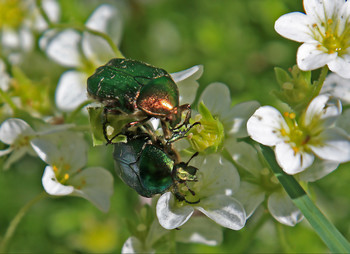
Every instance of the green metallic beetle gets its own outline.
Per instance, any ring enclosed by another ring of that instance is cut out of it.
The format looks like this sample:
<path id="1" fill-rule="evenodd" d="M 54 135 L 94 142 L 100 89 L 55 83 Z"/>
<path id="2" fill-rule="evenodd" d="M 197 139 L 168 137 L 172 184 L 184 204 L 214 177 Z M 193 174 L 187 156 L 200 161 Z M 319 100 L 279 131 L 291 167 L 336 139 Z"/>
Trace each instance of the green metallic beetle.
<path id="1" fill-rule="evenodd" d="M 189 192 L 194 196 L 195 194 L 187 185 L 188 181 L 192 182 L 197 180 L 196 176 L 197 168 L 189 165 L 190 160 L 198 154 L 196 152 L 187 163 L 181 162 L 177 163 L 174 161 L 176 156 L 170 147 L 164 147 L 160 144 L 155 144 L 148 135 L 140 135 L 136 136 L 133 132 L 128 138 L 128 143 L 122 143 L 122 142 L 114 144 L 114 153 L 115 167 L 118 175 L 127 185 L 137 191 L 142 196 L 147 197 L 151 197 L 157 194 L 161 194 L 170 189 L 180 201 L 184 201 L 192 204 L 197 203 L 200 201 L 192 202 L 188 201 L 185 197 L 179 190 L 179 184 L 185 184 Z"/>
<path id="2" fill-rule="evenodd" d="M 107 118 L 107 113 L 132 115 L 136 121 L 128 123 L 125 129 L 134 125 L 148 121 L 152 117 L 160 118 L 165 138 L 169 138 L 172 130 L 178 129 L 184 125 L 188 124 L 190 116 L 190 104 L 179 105 L 179 92 L 177 86 L 169 74 L 164 70 L 136 60 L 115 58 L 111 60 L 105 65 L 98 68 L 93 75 L 88 78 L 87 83 L 87 91 L 89 96 L 99 101 L 104 104 L 105 121 L 103 131 L 106 139 L 110 144 L 111 140 L 107 138 L 106 130 Z M 186 117 L 181 125 L 181 117 L 183 111 L 187 111 Z"/>

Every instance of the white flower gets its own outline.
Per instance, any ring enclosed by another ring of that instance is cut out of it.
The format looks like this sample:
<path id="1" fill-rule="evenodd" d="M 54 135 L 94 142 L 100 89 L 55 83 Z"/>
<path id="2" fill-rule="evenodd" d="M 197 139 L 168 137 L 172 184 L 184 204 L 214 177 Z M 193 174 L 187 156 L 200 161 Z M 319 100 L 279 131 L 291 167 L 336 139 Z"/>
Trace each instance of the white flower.
<path id="1" fill-rule="evenodd" d="M 34 45 L 34 39 L 32 33 L 33 30 L 42 31 L 47 28 L 47 24 L 40 15 L 34 0 L 6 0 L 0 2 L 0 24 L 1 44 L 5 53 L 9 53 L 9 58 L 10 62 L 15 63 L 21 60 L 21 51 L 30 51 Z M 59 19 L 60 9 L 56 0 L 43 0 L 42 5 L 43 9 L 51 21 L 55 22 Z"/>
<path id="2" fill-rule="evenodd" d="M 171 235 L 172 239 L 177 242 L 188 243 L 196 243 L 203 244 L 211 246 L 215 246 L 220 244 L 223 239 L 223 235 L 221 227 L 204 217 L 200 216 L 195 216 L 187 223 L 181 227 L 181 230 L 171 231 L 165 229 L 157 222 L 159 221 L 154 220 L 148 233 L 144 240 L 138 238 L 134 236 L 129 237 L 123 245 L 121 253 L 125 254 L 136 253 L 156 253 L 157 250 L 156 245 L 165 238 L 162 238 Z"/>
<path id="3" fill-rule="evenodd" d="M 326 93 L 330 94 L 335 97 L 339 98 L 342 102 L 343 105 L 347 105 L 350 104 L 350 79 L 345 79 L 334 73 L 330 73 L 326 78 L 322 87 L 321 92 L 322 93 Z"/>
<path id="4" fill-rule="evenodd" d="M 345 78 L 350 78 L 350 2 L 343 0 L 304 0 L 303 3 L 306 14 L 298 12 L 289 13 L 282 16 L 275 22 L 275 30 L 281 35 L 292 40 L 303 43 L 299 48 L 297 54 L 297 63 L 299 68 L 304 71 L 316 69 L 328 64 L 329 69 L 334 72 Z"/>
<path id="5" fill-rule="evenodd" d="M 297 121 L 294 113 L 284 113 L 285 119 L 278 110 L 270 106 L 266 106 L 260 107 L 248 121 L 247 126 L 248 132 L 252 139 L 264 145 L 270 146 L 274 147 L 277 162 L 286 173 L 291 174 L 299 173 L 311 166 L 315 159 L 315 155 L 321 159 L 340 163 L 350 161 L 350 140 L 347 134 L 341 129 L 334 126 L 335 121 L 341 113 L 341 108 L 340 101 L 325 94 L 318 96 L 311 101 L 305 112 Z"/>
<path id="6" fill-rule="evenodd" d="M 92 167 L 81 169 L 87 163 L 87 145 L 81 134 L 67 131 L 53 134 L 41 139 L 35 139 L 31 141 L 32 145 L 34 149 L 42 160 L 49 164 L 45 169 L 42 179 L 42 183 L 45 190 L 48 194 L 56 196 L 70 195 L 82 197 L 88 200 L 101 210 L 107 212 L 110 206 L 110 197 L 113 193 L 113 175 L 107 170 L 100 167 Z"/>
<path id="7" fill-rule="evenodd" d="M 4 62 L 0 58 L 0 89 L 4 91 L 4 92 L 8 91 L 8 90 L 10 86 L 10 77 L 8 73 L 6 71 L 6 67 Z"/>
<path id="8" fill-rule="evenodd" d="M 267 200 L 267 209 L 276 220 L 281 223 L 290 226 L 294 226 L 303 219 L 302 214 L 285 192 L 277 179 L 269 169 L 263 166 L 255 149 L 250 145 L 244 142 L 240 142 L 239 147 L 235 153 L 234 160 L 240 168 L 246 171 L 241 178 L 241 182 L 239 190 L 234 195 L 243 205 L 247 214 L 247 219 L 251 216 L 257 208 Z M 338 167 L 339 163 L 317 159 L 316 159 L 312 165 L 304 171 L 295 175 L 296 179 L 306 182 L 313 182 L 323 177 L 333 171 Z"/>
<path id="9" fill-rule="evenodd" d="M 170 74 L 172 78 L 177 85 L 179 89 L 179 93 L 180 97 L 179 100 L 180 105 L 185 104 L 192 104 L 196 96 L 196 93 L 199 85 L 197 81 L 202 75 L 203 71 L 203 66 L 201 65 L 197 65 L 192 67 L 185 70 Z"/>
<path id="10" fill-rule="evenodd" d="M 65 130 L 73 126 L 74 125 L 61 125 L 53 126 L 48 124 L 44 124 L 40 127 L 38 131 L 34 131 L 31 126 L 23 120 L 16 118 L 10 118 L 3 122 L 0 127 L 0 141 L 10 146 L 4 150 L 0 150 L 0 156 L 3 156 L 12 153 L 7 160 L 4 166 L 4 169 L 8 169 L 11 165 L 13 163 L 18 160 L 27 153 L 33 156 L 36 156 L 36 154 L 32 148 L 30 142 L 34 139 L 40 139 L 44 135 L 60 131 Z"/>
<path id="11" fill-rule="evenodd" d="M 189 220 L 195 209 L 198 210 L 220 225 L 235 230 L 239 230 L 245 225 L 246 215 L 242 205 L 235 199 L 231 196 L 239 187 L 239 177 L 238 173 L 232 164 L 222 158 L 217 154 L 207 155 L 203 163 L 196 164 L 201 158 L 195 158 L 193 165 L 200 169 L 197 172 L 198 181 L 192 184 L 188 183 L 191 189 L 196 194 L 190 201 L 201 200 L 195 204 L 190 204 L 184 201 L 180 201 L 170 192 L 163 194 L 158 200 L 156 208 L 157 216 L 160 224 L 167 229 L 174 229 L 181 226 Z M 186 198 L 189 198 L 191 194 L 187 193 Z"/>
<path id="12" fill-rule="evenodd" d="M 75 70 L 69 70 L 62 74 L 57 87 L 55 97 L 56 103 L 59 109 L 63 111 L 71 111 L 87 99 L 86 84 L 86 80 L 95 70 L 99 66 L 105 63 L 116 55 L 110 46 L 105 40 L 98 36 L 86 32 L 80 33 L 72 29 L 67 29 L 59 33 L 53 30 L 48 31 L 40 40 L 40 45 L 46 52 L 49 57 L 58 63 L 66 67 L 73 68 Z M 90 16 L 85 25 L 89 28 L 99 32 L 108 33 L 115 44 L 119 44 L 121 33 L 121 26 L 122 24 L 120 15 L 115 7 L 107 4 L 102 4 Z"/>

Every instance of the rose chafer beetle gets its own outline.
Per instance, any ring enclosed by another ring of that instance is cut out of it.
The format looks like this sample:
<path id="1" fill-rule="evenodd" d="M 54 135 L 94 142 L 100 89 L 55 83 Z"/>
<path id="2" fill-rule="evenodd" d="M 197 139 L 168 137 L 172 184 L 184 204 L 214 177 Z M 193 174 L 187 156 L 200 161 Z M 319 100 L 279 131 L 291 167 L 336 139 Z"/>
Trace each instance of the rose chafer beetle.
<path id="1" fill-rule="evenodd" d="M 193 182 L 197 181 L 196 173 L 198 168 L 188 165 L 190 161 L 197 153 L 192 156 L 188 162 L 176 162 L 176 154 L 172 152 L 172 147 L 164 147 L 160 144 L 155 144 L 148 135 L 136 135 L 134 134 L 128 137 L 128 142 L 126 143 L 121 142 L 114 144 L 114 153 L 113 153 L 116 171 L 119 176 L 127 185 L 135 190 L 142 196 L 147 197 L 151 197 L 157 194 L 161 194 L 170 189 L 178 199 L 192 204 L 200 202 L 198 201 L 192 202 L 188 201 L 180 191 L 180 184 L 184 184 L 193 196 L 196 194 L 187 186 L 187 182 Z"/>
<path id="2" fill-rule="evenodd" d="M 179 92 L 177 86 L 169 74 L 164 70 L 139 61 L 127 59 L 116 58 L 111 60 L 105 65 L 97 68 L 94 74 L 87 79 L 87 91 L 89 96 L 99 101 L 104 104 L 104 109 L 105 121 L 103 125 L 104 136 L 109 144 L 114 137 L 109 140 L 106 133 L 107 113 L 122 114 L 132 116 L 135 121 L 130 122 L 125 126 L 125 130 L 134 125 L 144 123 L 153 117 L 160 119 L 165 139 L 170 137 L 172 131 L 180 128 L 184 125 L 188 125 L 190 114 L 190 104 L 179 105 Z M 186 117 L 181 125 L 182 112 L 187 111 Z M 119 132 L 115 137 L 121 134 Z"/>

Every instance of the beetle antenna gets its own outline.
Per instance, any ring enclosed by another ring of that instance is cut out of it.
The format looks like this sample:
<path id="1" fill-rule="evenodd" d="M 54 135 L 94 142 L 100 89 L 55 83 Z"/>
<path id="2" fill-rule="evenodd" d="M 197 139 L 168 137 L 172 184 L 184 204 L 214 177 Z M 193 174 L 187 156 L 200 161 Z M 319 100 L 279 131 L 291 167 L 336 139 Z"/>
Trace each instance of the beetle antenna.
<path id="1" fill-rule="evenodd" d="M 184 164 L 187 166 L 188 166 L 188 165 L 192 159 L 198 155 L 199 153 L 200 152 L 196 152 L 196 153 L 192 155 L 190 159 Z"/>

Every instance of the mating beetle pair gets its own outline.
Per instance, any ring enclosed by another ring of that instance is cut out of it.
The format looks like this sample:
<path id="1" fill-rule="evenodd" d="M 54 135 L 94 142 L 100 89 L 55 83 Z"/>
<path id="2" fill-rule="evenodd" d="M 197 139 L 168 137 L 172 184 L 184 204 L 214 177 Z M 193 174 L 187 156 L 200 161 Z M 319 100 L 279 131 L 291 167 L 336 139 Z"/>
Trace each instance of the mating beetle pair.
<path id="1" fill-rule="evenodd" d="M 153 117 L 160 119 L 162 126 L 165 138 L 169 138 L 172 130 L 178 129 L 184 125 L 187 126 L 190 116 L 190 104 L 179 105 L 179 92 L 177 86 L 168 73 L 164 70 L 136 60 L 114 58 L 105 65 L 98 68 L 93 75 L 88 78 L 87 83 L 87 89 L 89 96 L 99 101 L 104 104 L 105 121 L 103 125 L 104 136 L 109 144 L 113 139 L 108 139 L 106 131 L 107 117 L 108 113 L 131 116 L 136 120 L 127 124 L 124 129 L 126 130 L 131 126 L 144 123 Z M 180 125 L 182 112 L 187 111 L 187 115 L 182 124 Z"/>
<path id="2" fill-rule="evenodd" d="M 142 196 L 151 197 L 156 194 L 160 194 L 170 189 L 178 199 L 191 203 L 198 203 L 188 201 L 179 190 L 180 183 L 186 186 L 188 181 L 196 181 L 197 168 L 188 165 L 190 160 L 186 163 L 178 161 L 177 153 L 172 147 L 172 142 L 184 137 L 194 124 L 184 130 L 180 128 L 188 125 L 191 112 L 189 104 L 179 105 L 179 92 L 177 86 L 168 73 L 164 70 L 136 60 L 120 59 L 116 58 L 111 60 L 105 65 L 98 68 L 92 76 L 88 78 L 87 85 L 88 95 L 104 104 L 104 115 L 103 132 L 108 145 L 119 134 L 125 134 L 127 138 L 127 143 L 115 143 L 114 148 L 114 156 L 117 173 L 123 181 Z M 105 128 L 108 122 L 107 114 L 123 115 L 136 120 L 128 123 L 121 132 L 109 139 Z M 139 131 L 143 130 L 150 130 L 146 123 L 152 117 L 160 119 L 164 137 L 155 136 L 151 131 Z M 131 126 L 139 126 L 138 131 L 130 132 Z M 187 111 L 185 118 L 181 124 L 182 114 Z M 188 190 L 192 195 L 196 194 L 187 186 Z"/>
<path id="3" fill-rule="evenodd" d="M 126 184 L 138 192 L 142 196 L 147 197 L 151 197 L 157 194 L 161 194 L 170 189 L 180 201 L 185 201 L 188 203 L 197 203 L 200 201 L 192 202 L 188 201 L 179 189 L 180 184 L 184 184 L 193 196 L 196 194 L 187 186 L 187 182 L 193 182 L 197 181 L 196 174 L 198 168 L 188 165 L 190 161 L 196 155 L 195 153 L 187 163 L 183 162 L 177 163 L 174 158 L 174 153 L 172 152 L 172 148 L 163 146 L 161 142 L 152 142 L 151 137 L 146 134 L 142 134 L 139 136 L 132 133 L 128 137 L 128 143 L 123 143 L 121 142 L 114 144 L 114 151 L 115 167 L 118 175 Z"/>

